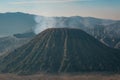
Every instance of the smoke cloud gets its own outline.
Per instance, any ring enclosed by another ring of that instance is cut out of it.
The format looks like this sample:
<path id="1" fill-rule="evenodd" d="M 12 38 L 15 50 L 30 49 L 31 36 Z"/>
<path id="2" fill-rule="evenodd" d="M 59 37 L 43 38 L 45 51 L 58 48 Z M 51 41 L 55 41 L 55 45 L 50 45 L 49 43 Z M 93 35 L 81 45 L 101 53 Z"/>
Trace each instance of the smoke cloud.
<path id="1" fill-rule="evenodd" d="M 68 17 L 70 18 L 64 17 L 49 17 L 39 16 L 35 16 L 35 20 L 37 24 L 34 29 L 35 34 L 38 34 L 44 30 L 50 28 L 82 28 L 83 24 L 81 24 L 80 20 L 81 22 L 81 18 L 77 17 Z"/>
<path id="2" fill-rule="evenodd" d="M 56 24 L 56 20 L 54 18 L 50 17 L 47 17 L 37 16 L 36 15 L 35 20 L 37 24 L 38 25 L 36 25 L 34 30 L 35 34 L 38 34 L 42 31 L 48 28 L 53 28 L 54 27 L 55 29 Z"/>

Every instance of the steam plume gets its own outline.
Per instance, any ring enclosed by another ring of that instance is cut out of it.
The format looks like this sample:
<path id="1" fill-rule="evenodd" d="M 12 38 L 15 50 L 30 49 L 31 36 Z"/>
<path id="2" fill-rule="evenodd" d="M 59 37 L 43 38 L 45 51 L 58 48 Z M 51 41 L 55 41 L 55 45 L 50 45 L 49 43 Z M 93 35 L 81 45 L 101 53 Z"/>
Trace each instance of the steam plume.
<path id="1" fill-rule="evenodd" d="M 44 30 L 48 28 L 52 28 L 55 27 L 56 23 L 56 20 L 54 18 L 50 17 L 47 17 L 37 16 L 36 15 L 35 20 L 37 24 L 35 27 L 35 31 L 34 29 L 35 34 L 37 34 Z"/>
<path id="2" fill-rule="evenodd" d="M 36 15 L 35 20 L 37 24 L 38 25 L 36 25 L 34 30 L 35 34 L 37 34 L 44 30 L 48 28 L 80 28 L 80 25 L 83 25 L 79 22 L 78 23 L 79 20 L 79 18 L 77 22 L 76 20 L 76 16 L 75 19 L 73 16 L 72 19 L 73 17 L 72 21 L 70 18 L 62 17 L 45 17 L 41 16 L 37 16 Z"/>

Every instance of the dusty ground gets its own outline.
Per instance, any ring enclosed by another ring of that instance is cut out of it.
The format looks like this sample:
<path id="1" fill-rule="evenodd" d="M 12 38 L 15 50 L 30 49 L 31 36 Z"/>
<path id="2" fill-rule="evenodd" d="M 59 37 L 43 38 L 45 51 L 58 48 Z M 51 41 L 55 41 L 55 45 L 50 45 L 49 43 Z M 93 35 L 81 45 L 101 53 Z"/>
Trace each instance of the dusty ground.
<path id="1" fill-rule="evenodd" d="M 24 76 L 20 76 L 12 74 L 0 74 L 0 80 L 120 80 L 120 74 L 84 74 L 70 75 L 66 74 L 62 75 L 50 75 L 46 74 L 48 75 L 43 74 L 31 75 Z"/>

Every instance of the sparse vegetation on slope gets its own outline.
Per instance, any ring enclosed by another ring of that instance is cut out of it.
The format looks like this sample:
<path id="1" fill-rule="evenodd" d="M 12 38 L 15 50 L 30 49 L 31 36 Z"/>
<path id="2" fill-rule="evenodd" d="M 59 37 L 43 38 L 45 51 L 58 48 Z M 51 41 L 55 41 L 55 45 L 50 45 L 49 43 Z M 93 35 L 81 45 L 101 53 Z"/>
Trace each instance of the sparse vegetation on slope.
<path id="1" fill-rule="evenodd" d="M 68 74 L 55 75 L 47 74 L 40 74 L 34 75 L 20 76 L 12 74 L 0 74 L 0 80 L 119 80 L 120 78 L 120 74 L 107 74 L 103 73 L 105 74 L 97 73 L 87 73 L 85 74 L 72 74 L 74 75 Z"/>

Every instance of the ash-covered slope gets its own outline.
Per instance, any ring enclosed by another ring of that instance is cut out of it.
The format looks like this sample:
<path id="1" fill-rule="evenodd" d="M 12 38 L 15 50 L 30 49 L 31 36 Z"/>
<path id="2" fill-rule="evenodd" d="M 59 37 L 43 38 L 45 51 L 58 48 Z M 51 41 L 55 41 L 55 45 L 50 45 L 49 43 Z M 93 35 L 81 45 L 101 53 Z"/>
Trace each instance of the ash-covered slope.
<path id="1" fill-rule="evenodd" d="M 35 34 L 32 32 L 25 32 L 27 33 L 17 34 L 12 35 L 14 36 L 9 36 L 0 38 L 0 56 L 5 54 L 8 53 L 9 53 L 15 49 L 27 43 L 34 37 L 35 37 Z"/>
<path id="2" fill-rule="evenodd" d="M 101 43 L 97 40 L 83 31 L 78 29 L 57 28 L 56 28 L 51 28 L 53 29 L 48 29 L 42 32 L 38 35 L 32 40 L 27 44 L 17 49 L 6 56 L 0 61 L 0 71 L 4 73 L 9 73 L 7 72 L 13 73 L 30 74 L 42 72 L 59 73 L 64 72 L 68 73 L 81 72 L 86 72 L 107 71 L 111 71 L 113 72 L 120 71 L 120 51 L 108 47 Z"/>

